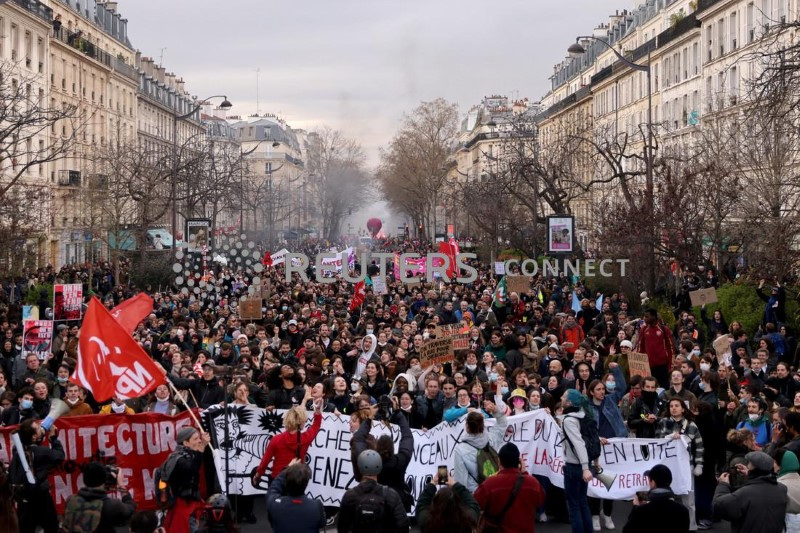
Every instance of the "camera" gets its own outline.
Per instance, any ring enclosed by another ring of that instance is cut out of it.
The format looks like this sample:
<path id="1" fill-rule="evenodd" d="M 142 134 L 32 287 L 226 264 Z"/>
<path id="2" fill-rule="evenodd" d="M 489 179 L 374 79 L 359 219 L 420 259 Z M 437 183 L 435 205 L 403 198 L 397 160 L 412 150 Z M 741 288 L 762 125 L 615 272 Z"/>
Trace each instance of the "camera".
<path id="1" fill-rule="evenodd" d="M 382 420 L 388 421 L 391 417 L 392 413 L 392 403 L 391 398 L 387 395 L 383 395 L 379 398 L 378 405 L 378 409 L 375 414 L 374 419 L 379 421 Z"/>
<path id="2" fill-rule="evenodd" d="M 117 480 L 119 472 L 119 468 L 113 465 L 105 465 L 106 475 L 105 484 L 108 489 L 112 489 L 117 486 Z"/>

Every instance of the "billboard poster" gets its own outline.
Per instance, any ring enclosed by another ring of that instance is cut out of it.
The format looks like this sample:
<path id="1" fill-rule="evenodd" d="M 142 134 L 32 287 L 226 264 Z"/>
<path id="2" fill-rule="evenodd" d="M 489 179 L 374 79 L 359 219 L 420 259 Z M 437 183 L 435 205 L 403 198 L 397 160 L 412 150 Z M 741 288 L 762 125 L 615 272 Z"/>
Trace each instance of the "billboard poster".
<path id="1" fill-rule="evenodd" d="M 551 216 L 546 220 L 548 221 L 547 246 L 548 253 L 572 253 L 574 250 L 574 217 L 570 216 Z"/>
<path id="2" fill-rule="evenodd" d="M 211 219 L 188 219 L 186 222 L 186 232 L 188 248 L 187 251 L 191 253 L 202 253 L 205 247 L 210 246 L 211 226 Z"/>
<path id="3" fill-rule="evenodd" d="M 82 284 L 56 284 L 54 287 L 54 297 L 53 318 L 55 321 L 80 320 L 82 316 L 83 288 Z"/>
<path id="4" fill-rule="evenodd" d="M 24 330 L 23 337 L 23 355 L 26 357 L 32 353 L 37 355 L 40 360 L 44 360 L 50 352 L 53 334 L 53 321 L 49 320 L 23 320 L 23 326 Z"/>

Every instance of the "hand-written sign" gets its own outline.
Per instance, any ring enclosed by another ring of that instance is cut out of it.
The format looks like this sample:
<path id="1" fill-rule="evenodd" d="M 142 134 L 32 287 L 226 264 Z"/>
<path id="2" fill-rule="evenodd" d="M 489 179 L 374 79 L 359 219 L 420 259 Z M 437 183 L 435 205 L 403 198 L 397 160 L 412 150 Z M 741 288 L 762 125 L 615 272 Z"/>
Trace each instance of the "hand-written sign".
<path id="1" fill-rule="evenodd" d="M 382 276 L 373 276 L 371 279 L 373 286 L 373 291 L 375 294 L 382 295 L 388 294 L 388 288 L 386 282 L 386 278 Z"/>
<path id="2" fill-rule="evenodd" d="M 707 289 L 700 289 L 695 291 L 691 291 L 689 294 L 691 301 L 691 305 L 694 307 L 698 307 L 718 302 L 716 291 L 713 287 Z"/>
<path id="3" fill-rule="evenodd" d="M 262 309 L 262 302 L 260 298 L 249 298 L 240 300 L 239 307 L 239 315 L 242 320 L 260 320 L 263 318 Z"/>
<path id="4" fill-rule="evenodd" d="M 630 352 L 627 354 L 630 376 L 639 375 L 643 377 L 651 376 L 651 371 L 649 363 L 648 355 L 644 353 Z"/>
<path id="5" fill-rule="evenodd" d="M 426 368 L 434 364 L 442 364 L 454 361 L 454 356 L 453 339 L 448 338 L 430 340 L 421 346 L 419 350 L 420 361 L 421 367 Z"/>
<path id="6" fill-rule="evenodd" d="M 525 294 L 530 291 L 531 285 L 531 278 L 527 276 L 510 275 L 506 277 L 507 289 L 509 293 L 514 292 L 521 294 Z"/>
<path id="7" fill-rule="evenodd" d="M 451 324 L 449 325 L 437 326 L 435 334 L 437 339 L 441 339 L 448 338 L 453 340 L 453 351 L 469 349 L 469 328 L 463 328 L 456 324 Z"/>

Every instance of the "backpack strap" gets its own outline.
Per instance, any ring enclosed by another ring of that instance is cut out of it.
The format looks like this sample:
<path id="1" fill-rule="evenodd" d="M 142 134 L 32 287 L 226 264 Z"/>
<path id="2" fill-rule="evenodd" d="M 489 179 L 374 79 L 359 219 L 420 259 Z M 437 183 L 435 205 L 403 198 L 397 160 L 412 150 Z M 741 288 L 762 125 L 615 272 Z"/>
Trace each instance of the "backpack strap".
<path id="1" fill-rule="evenodd" d="M 301 459 L 301 433 L 299 428 L 298 427 L 297 434 L 297 440 L 296 457 L 297 459 Z"/>
<path id="2" fill-rule="evenodd" d="M 517 478 L 514 485 L 508 500 L 502 509 L 497 515 L 493 515 L 485 511 L 486 516 L 492 521 L 497 522 L 501 521 L 504 516 L 508 511 L 513 504 L 521 488 L 523 480 L 523 476 L 521 472 Z"/>

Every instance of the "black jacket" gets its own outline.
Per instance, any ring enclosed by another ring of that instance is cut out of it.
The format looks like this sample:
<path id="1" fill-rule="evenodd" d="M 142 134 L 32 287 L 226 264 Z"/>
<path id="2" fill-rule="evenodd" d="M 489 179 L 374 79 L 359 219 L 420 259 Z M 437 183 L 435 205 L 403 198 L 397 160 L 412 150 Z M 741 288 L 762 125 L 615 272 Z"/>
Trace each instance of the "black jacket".
<path id="1" fill-rule="evenodd" d="M 382 533 L 409 533 L 409 520 L 400 498 L 394 489 L 380 485 L 372 479 L 364 479 L 360 484 L 346 492 L 341 502 L 337 528 L 338 533 L 349 533 L 357 527 L 356 520 L 356 514 L 359 502 L 363 495 L 371 493 L 380 494 L 383 490 L 384 502 L 383 525 L 381 529 Z"/>
<path id="2" fill-rule="evenodd" d="M 623 529 L 623 533 L 637 533 L 641 532 L 654 533 L 684 533 L 689 531 L 690 522 L 688 509 L 683 505 L 675 501 L 673 492 L 668 489 L 654 489 L 649 492 L 650 499 L 648 503 L 633 507 L 626 524 Z"/>
<path id="3" fill-rule="evenodd" d="M 774 475 L 770 474 L 765 476 L 751 478 L 741 487 L 734 492 L 728 483 L 718 483 L 713 500 L 714 513 L 722 519 L 730 521 L 732 533 L 771 533 L 784 531 L 786 508 L 788 502 L 787 487 L 779 483 Z"/>
<path id="4" fill-rule="evenodd" d="M 114 533 L 117 527 L 124 526 L 136 510 L 136 505 L 129 493 L 125 492 L 120 500 L 109 498 L 104 488 L 100 487 L 96 488 L 82 487 L 77 494 L 70 496 L 70 499 L 75 498 L 81 498 L 86 501 L 103 500 L 103 504 L 100 523 L 93 533 Z M 69 499 L 67 505 L 69 507 Z"/>
<path id="5" fill-rule="evenodd" d="M 191 391 L 197 401 L 198 407 L 205 409 L 211 406 L 223 402 L 225 395 L 225 390 L 220 386 L 216 376 L 209 381 L 201 378 L 197 379 L 190 379 L 180 378 L 167 374 L 168 379 L 179 389 Z"/>
<path id="6" fill-rule="evenodd" d="M 60 465 L 65 459 L 65 453 L 62 445 L 57 437 L 50 437 L 50 447 L 45 446 L 38 444 L 34 444 L 29 447 L 32 461 L 29 458 L 29 465 L 33 472 L 36 483 L 34 490 L 49 493 L 50 489 L 49 478 L 50 472 Z M 11 478 L 14 483 L 21 482 L 25 479 L 24 469 L 19 459 L 16 448 L 13 446 L 13 456 L 9 470 Z"/>
<path id="7" fill-rule="evenodd" d="M 174 495 L 181 498 L 192 500 L 200 500 L 199 487 L 199 481 L 203 458 L 203 454 L 185 447 L 180 444 L 173 452 L 162 467 L 162 470 L 168 470 L 164 468 L 174 454 L 177 459 L 171 472 L 162 472 L 162 476 L 168 477 L 168 483 Z"/>

